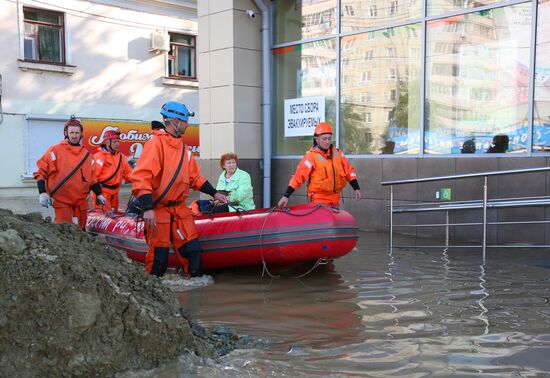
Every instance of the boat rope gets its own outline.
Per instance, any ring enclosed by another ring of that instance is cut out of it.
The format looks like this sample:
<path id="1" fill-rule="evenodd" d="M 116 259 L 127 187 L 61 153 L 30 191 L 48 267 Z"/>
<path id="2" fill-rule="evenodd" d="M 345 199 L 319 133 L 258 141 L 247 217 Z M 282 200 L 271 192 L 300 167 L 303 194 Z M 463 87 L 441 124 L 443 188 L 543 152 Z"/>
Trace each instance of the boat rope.
<path id="1" fill-rule="evenodd" d="M 335 213 L 339 213 L 340 209 L 336 207 L 330 206 L 323 204 L 316 204 L 312 209 L 305 213 L 298 214 L 290 212 L 290 208 L 283 208 L 273 207 L 268 210 L 268 215 L 265 219 L 260 230 L 259 245 L 262 262 L 262 277 L 266 274 L 273 278 L 279 278 L 280 276 L 273 275 L 269 270 L 266 262 L 264 258 L 263 249 L 263 244 L 262 242 L 264 230 L 268 219 L 273 212 L 282 212 L 294 216 L 306 216 L 311 214 L 320 208 L 326 209 Z M 328 264 L 329 260 L 323 258 L 319 258 L 312 267 L 307 272 L 292 278 L 302 278 L 309 274 L 316 268 L 320 265 Z"/>
<path id="2" fill-rule="evenodd" d="M 300 275 L 293 277 L 294 278 L 302 278 L 304 277 L 313 271 L 317 266 L 321 265 L 325 265 L 329 263 L 330 261 L 330 260 L 323 258 L 319 258 L 311 268 L 306 272 Z"/>
<path id="3" fill-rule="evenodd" d="M 261 276 L 263 277 L 266 274 L 270 276 L 272 278 L 277 278 L 281 276 L 276 276 L 272 274 L 269 270 L 267 266 L 267 264 L 264 258 L 263 249 L 263 245 L 262 241 L 265 225 L 268 219 L 271 215 L 272 213 L 278 209 L 277 207 L 273 207 L 268 210 L 268 216 L 265 218 L 260 231 L 259 244 L 260 251 L 262 262 L 262 272 Z"/>

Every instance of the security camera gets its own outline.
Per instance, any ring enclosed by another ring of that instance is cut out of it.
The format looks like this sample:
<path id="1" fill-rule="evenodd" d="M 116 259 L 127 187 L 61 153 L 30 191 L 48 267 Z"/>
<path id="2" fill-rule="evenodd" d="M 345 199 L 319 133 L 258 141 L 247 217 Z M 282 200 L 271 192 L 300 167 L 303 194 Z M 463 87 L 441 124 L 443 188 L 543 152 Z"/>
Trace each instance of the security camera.
<path id="1" fill-rule="evenodd" d="M 246 14 L 251 18 L 255 18 L 256 14 L 254 10 L 248 9 L 247 11 L 246 9 Z"/>

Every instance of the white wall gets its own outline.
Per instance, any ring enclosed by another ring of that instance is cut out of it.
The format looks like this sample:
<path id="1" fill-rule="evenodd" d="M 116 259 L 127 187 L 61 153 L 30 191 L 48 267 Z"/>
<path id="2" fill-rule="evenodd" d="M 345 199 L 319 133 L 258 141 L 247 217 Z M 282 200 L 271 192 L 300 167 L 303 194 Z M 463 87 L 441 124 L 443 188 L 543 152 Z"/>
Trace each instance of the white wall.
<path id="1" fill-rule="evenodd" d="M 158 111 L 164 102 L 175 100 L 186 103 L 197 115 L 191 122 L 199 123 L 198 90 L 189 83 L 183 83 L 167 85 L 163 79 L 165 72 L 165 53 L 149 52 L 150 33 L 155 30 L 162 30 L 197 35 L 196 1 L 154 1 L 124 2 L 115 0 L 94 2 L 73 0 L 59 1 L 48 0 L 37 2 L 24 0 L 19 1 L 0 1 L 0 73 L 2 77 L 2 92 L 1 103 L 4 117 L 0 127 L 0 189 L 24 187 L 35 183 L 25 183 L 20 176 L 24 173 L 26 153 L 26 116 L 30 114 L 67 115 L 74 114 L 81 118 L 88 118 L 148 121 L 161 118 Z M 66 14 L 67 48 L 69 52 L 69 65 L 75 66 L 73 74 L 40 70 L 22 70 L 20 36 L 22 32 L 22 6 L 45 9 L 49 8 Z M 59 135 L 62 140 L 62 129 Z"/>

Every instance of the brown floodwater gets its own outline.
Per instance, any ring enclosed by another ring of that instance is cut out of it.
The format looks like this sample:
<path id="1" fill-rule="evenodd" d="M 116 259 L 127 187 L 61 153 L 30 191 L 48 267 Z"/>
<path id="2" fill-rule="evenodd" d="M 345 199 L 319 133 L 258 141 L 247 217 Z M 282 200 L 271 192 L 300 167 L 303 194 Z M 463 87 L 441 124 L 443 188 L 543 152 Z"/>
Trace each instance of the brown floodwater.
<path id="1" fill-rule="evenodd" d="M 193 366 L 192 371 L 183 366 L 186 362 L 174 362 L 141 376 L 251 376 L 255 377 L 272 376 L 374 377 L 475 376 L 513 377 L 550 376 L 550 250 L 489 250 L 484 264 L 480 251 L 404 250 L 387 251 L 387 234 L 362 232 L 357 248 L 350 254 L 301 278 L 293 278 L 299 271 L 279 277 L 262 276 L 260 267 L 213 273 L 214 284 L 178 294 L 182 303 L 197 321 L 207 327 L 226 326 L 242 333 L 269 340 L 270 346 L 262 349 L 238 350 L 224 357 L 220 364 L 211 362 Z"/>
<path id="2" fill-rule="evenodd" d="M 270 277 L 257 267 L 213 273 L 206 286 L 179 293 L 181 303 L 199 323 L 207 327 L 227 326 L 241 333 L 268 340 L 269 347 L 235 351 L 218 361 L 183 358 L 149 371 L 126 372 L 123 377 L 265 377 L 269 376 L 376 377 L 474 376 L 479 377 L 550 377 L 550 250 L 489 250 L 484 264 L 480 251 L 407 250 L 401 249 L 388 252 L 387 234 L 361 232 L 357 248 L 350 254 L 301 278 L 293 278 L 306 270 L 291 272 L 279 277 Z M 27 212 L 27 208 L 19 204 L 14 211 Z"/>

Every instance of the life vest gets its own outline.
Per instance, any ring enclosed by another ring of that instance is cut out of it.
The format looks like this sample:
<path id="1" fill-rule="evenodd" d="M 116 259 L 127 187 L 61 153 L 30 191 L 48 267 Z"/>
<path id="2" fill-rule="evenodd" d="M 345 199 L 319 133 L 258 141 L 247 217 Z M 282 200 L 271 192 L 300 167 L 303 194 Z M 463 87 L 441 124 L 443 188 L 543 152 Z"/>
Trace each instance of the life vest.
<path id="1" fill-rule="evenodd" d="M 36 162 L 38 169 L 33 175 L 36 180 L 45 180 L 48 194 L 62 182 L 84 158 L 88 154 L 87 158 L 77 171 L 58 188 L 53 196 L 54 201 L 58 201 L 70 206 L 78 204 L 86 200 L 89 194 L 91 186 L 97 182 L 94 166 L 94 159 L 82 145 L 74 146 L 64 140 L 58 144 L 51 146 L 41 158 Z"/>
<path id="2" fill-rule="evenodd" d="M 340 193 L 347 183 L 357 178 L 356 172 L 340 149 L 331 146 L 325 154 L 319 147 L 314 146 L 307 152 L 298 165 L 295 173 L 290 180 L 289 184 L 292 188 L 296 189 L 308 180 L 307 192 L 309 200 L 314 203 L 323 203 L 338 206 L 340 199 Z"/>

